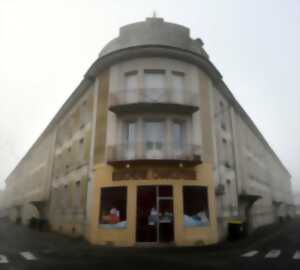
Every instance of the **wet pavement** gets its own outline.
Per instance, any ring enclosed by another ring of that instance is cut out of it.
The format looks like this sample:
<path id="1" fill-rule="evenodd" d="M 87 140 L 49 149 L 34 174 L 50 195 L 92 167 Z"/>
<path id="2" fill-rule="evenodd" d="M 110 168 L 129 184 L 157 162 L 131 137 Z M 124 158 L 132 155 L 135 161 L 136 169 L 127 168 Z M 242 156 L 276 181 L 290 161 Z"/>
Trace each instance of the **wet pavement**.
<path id="1" fill-rule="evenodd" d="M 148 247 L 132 248 L 103 247 L 90 245 L 85 240 L 71 238 L 51 232 L 40 232 L 20 225 L 16 225 L 0 219 L 0 270 L 39 269 L 110 269 L 132 269 L 154 270 L 165 269 L 243 269 L 300 269 L 300 219 L 293 220 L 275 224 L 261 228 L 245 239 L 233 242 L 225 242 L 214 246 L 204 247 L 166 247 L 152 248 Z"/>

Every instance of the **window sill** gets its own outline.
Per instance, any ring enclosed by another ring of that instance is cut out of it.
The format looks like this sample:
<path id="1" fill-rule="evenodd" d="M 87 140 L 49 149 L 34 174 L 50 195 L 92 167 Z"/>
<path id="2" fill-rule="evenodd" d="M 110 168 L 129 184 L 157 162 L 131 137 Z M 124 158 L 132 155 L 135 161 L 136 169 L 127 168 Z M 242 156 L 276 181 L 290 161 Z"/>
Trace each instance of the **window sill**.
<path id="1" fill-rule="evenodd" d="M 98 224 L 98 229 L 113 230 L 126 230 L 128 227 L 126 223 L 126 227 L 119 227 L 114 225 L 104 224 Z"/>

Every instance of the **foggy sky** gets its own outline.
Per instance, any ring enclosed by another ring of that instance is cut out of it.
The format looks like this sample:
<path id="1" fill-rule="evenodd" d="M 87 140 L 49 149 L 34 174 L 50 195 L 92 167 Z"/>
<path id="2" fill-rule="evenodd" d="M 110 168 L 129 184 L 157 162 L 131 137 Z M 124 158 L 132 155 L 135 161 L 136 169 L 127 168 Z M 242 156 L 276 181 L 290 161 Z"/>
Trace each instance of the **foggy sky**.
<path id="1" fill-rule="evenodd" d="M 212 61 L 223 75 L 224 80 L 240 103 L 251 117 L 292 175 L 294 189 L 300 190 L 300 88 L 299 84 L 300 74 L 300 0 L 262 0 L 240 1 L 228 0 L 202 1 L 198 0 L 154 1 L 128 0 L 124 1 L 80 0 L 51 0 L 47 1 L 37 0 L 0 0 L 0 184 L 0 188 L 4 188 L 4 180 L 41 133 L 66 99 L 76 87 L 88 68 L 97 57 L 102 47 L 109 41 L 118 35 L 118 28 L 129 23 L 144 20 L 156 11 L 158 17 L 162 17 L 167 21 L 189 26 L 193 38 L 201 37 Z"/>

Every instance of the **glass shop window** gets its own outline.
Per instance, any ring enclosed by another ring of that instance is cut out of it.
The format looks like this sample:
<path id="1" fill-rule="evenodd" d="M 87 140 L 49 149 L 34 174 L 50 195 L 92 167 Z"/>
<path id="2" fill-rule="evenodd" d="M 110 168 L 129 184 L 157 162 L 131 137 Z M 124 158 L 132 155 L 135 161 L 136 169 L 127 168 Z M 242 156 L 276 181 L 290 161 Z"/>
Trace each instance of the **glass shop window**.
<path id="1" fill-rule="evenodd" d="M 101 191 L 100 221 L 99 219 L 99 223 L 101 224 L 101 227 L 112 229 L 120 229 L 127 228 L 127 187 L 110 187 L 108 188 L 102 188 Z"/>
<path id="2" fill-rule="evenodd" d="M 188 228 L 195 227 L 203 227 L 209 225 L 209 219 L 208 196 L 207 187 L 195 186 L 184 186 L 183 189 L 184 211 L 184 226 Z"/>

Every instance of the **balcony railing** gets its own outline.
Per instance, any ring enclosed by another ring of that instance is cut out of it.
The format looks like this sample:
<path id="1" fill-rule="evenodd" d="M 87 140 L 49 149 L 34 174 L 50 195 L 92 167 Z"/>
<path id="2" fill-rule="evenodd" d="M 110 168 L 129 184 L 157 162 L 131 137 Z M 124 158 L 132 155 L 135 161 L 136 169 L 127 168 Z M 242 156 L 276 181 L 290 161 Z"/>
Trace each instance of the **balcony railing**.
<path id="1" fill-rule="evenodd" d="M 188 110 L 194 112 L 198 110 L 197 100 L 197 96 L 189 91 L 185 90 L 175 89 L 171 89 L 145 88 L 137 89 L 123 90 L 111 93 L 109 103 L 110 110 L 117 112 L 125 108 L 129 106 L 133 109 L 143 109 L 151 104 L 153 109 L 153 105 L 164 105 L 163 108 L 166 109 L 176 109 L 174 110 L 183 109 Z"/>
<path id="2" fill-rule="evenodd" d="M 183 162 L 188 161 L 197 163 L 201 163 L 201 150 L 199 145 L 195 145 L 189 144 L 180 145 L 168 144 L 163 142 L 147 141 L 149 142 L 134 143 L 130 144 L 126 143 L 108 146 L 107 151 L 107 160 L 111 163 L 115 162 L 130 161 L 145 161 L 149 160 L 164 161 L 176 161 Z"/>

